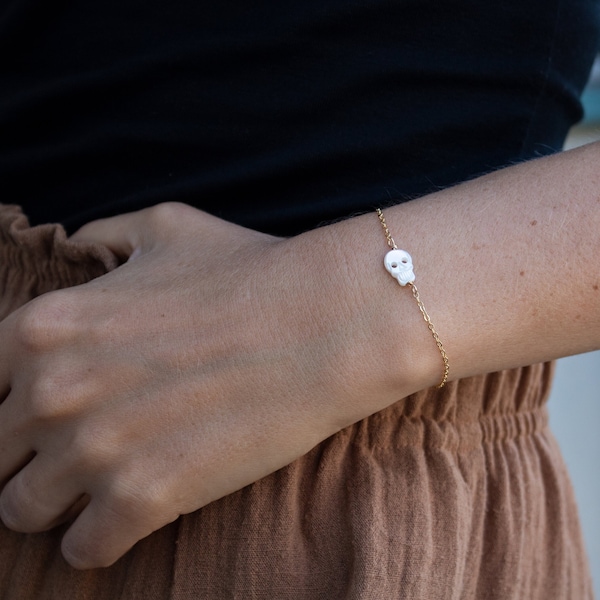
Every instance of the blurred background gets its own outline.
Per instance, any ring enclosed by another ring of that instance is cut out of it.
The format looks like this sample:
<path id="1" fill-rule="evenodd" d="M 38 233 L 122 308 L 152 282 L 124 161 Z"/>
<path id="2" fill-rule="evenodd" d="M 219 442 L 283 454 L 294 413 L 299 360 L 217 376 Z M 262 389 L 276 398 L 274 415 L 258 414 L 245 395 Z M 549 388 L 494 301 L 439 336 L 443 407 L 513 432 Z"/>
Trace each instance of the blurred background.
<path id="1" fill-rule="evenodd" d="M 579 506 L 579 510 L 594 581 L 595 596 L 600 600 L 600 351 L 558 360 L 555 382 L 550 401 L 550 423 L 561 447 L 570 472 Z M 600 56 L 595 63 L 591 78 L 583 97 L 585 112 L 584 120 L 571 131 L 565 147 L 570 148 L 600 139 Z"/>

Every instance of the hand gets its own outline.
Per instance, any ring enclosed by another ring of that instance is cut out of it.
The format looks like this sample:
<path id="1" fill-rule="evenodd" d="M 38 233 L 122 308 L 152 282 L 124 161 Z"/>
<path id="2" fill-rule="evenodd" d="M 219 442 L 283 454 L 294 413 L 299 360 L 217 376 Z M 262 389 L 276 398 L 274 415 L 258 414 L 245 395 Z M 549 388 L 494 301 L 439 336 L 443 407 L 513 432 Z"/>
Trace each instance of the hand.
<path id="1" fill-rule="evenodd" d="M 67 561 L 76 568 L 106 567 L 120 557 L 137 541 L 176 518 L 251 483 L 296 459 L 332 433 L 379 408 L 352 395 L 345 366 L 359 322 L 347 302 L 339 302 L 341 281 L 325 270 L 336 245 L 324 243 L 313 254 L 296 240 L 282 240 L 235 226 L 184 205 L 166 204 L 139 212 L 91 223 L 73 237 L 103 243 L 128 262 L 112 272 L 85 285 L 46 294 L 18 310 L 0 324 L 0 393 L 6 397 L 0 408 L 0 481 L 6 483 L 0 497 L 0 516 L 8 528 L 24 532 L 39 532 L 76 516 L 63 539 L 62 550 Z"/>

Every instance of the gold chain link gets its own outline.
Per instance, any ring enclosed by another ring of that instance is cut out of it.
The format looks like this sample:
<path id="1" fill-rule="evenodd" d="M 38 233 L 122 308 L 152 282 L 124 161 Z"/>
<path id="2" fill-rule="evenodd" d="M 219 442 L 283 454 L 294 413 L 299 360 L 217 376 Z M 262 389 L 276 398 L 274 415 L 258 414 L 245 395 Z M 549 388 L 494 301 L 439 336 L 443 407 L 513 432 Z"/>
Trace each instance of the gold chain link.
<path id="1" fill-rule="evenodd" d="M 377 208 L 376 211 L 385 233 L 386 238 L 388 246 L 393 249 L 398 249 L 398 248 L 390 232 L 383 214 L 382 210 L 379 208 Z"/>
<path id="2" fill-rule="evenodd" d="M 410 282 L 408 284 L 411 288 L 413 296 L 426 323 L 433 337 L 442 358 L 444 366 L 443 376 L 438 388 L 443 388 L 448 379 L 449 373 L 449 360 L 440 338 L 422 301 L 420 298 L 418 290 L 414 283 Z M 398 249 L 393 237 L 392 237 L 381 209 L 377 207 L 376 211 L 384 231 L 388 246 L 393 249 Z"/>
<path id="3" fill-rule="evenodd" d="M 414 283 L 409 283 L 412 289 L 412 292 L 424 319 L 432 335 L 441 355 L 444 366 L 443 376 L 441 382 L 437 387 L 442 388 L 447 381 L 449 373 L 449 359 L 437 332 L 433 324 L 429 315 L 426 310 L 424 305 L 420 298 L 418 290 Z"/>

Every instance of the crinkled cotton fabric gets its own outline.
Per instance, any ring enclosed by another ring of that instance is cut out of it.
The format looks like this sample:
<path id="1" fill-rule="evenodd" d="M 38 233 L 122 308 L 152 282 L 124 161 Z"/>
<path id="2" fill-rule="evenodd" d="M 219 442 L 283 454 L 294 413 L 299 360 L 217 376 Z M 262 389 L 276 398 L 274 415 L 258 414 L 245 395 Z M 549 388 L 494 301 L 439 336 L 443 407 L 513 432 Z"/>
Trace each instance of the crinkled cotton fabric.
<path id="1" fill-rule="evenodd" d="M 153 533 L 110 568 L 85 571 L 73 570 L 60 555 L 60 541 L 67 525 L 41 534 L 18 534 L 0 526 L 0 597 L 4 600 L 181 600 L 201 599 L 310 600 L 318 599 L 591 600 L 592 590 L 572 489 L 557 445 L 549 430 L 546 408 L 552 364 L 542 364 L 451 382 L 443 390 L 431 389 L 412 395 L 330 437 L 294 463 Z M 81 284 L 118 266 L 106 248 L 70 242 L 59 225 L 47 225 L 31 228 L 17 206 L 0 206 L 0 305 L 2 318 L 35 296 L 55 289 Z"/>

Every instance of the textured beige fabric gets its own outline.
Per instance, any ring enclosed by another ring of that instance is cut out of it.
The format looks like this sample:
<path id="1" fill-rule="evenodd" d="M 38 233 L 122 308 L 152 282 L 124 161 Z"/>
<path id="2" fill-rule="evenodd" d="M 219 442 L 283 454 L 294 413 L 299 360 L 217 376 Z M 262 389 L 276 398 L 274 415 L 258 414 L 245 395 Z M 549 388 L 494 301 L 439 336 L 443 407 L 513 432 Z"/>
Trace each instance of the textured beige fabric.
<path id="1" fill-rule="evenodd" d="M 538 365 L 451 383 L 444 390 L 427 390 L 407 398 L 329 438 L 293 464 L 156 532 L 110 568 L 77 573 L 62 560 L 59 548 L 63 528 L 43 534 L 20 535 L 0 527 L 0 598 L 7 600 L 136 600 L 231 599 L 282 600 L 301 599 L 588 600 L 592 593 L 572 490 L 557 446 L 547 427 L 546 401 L 552 365 Z M 59 226 L 30 229 L 16 207 L 0 207 L 0 304 L 3 316 L 38 293 L 83 282 L 116 266 L 106 249 L 69 244 Z"/>

